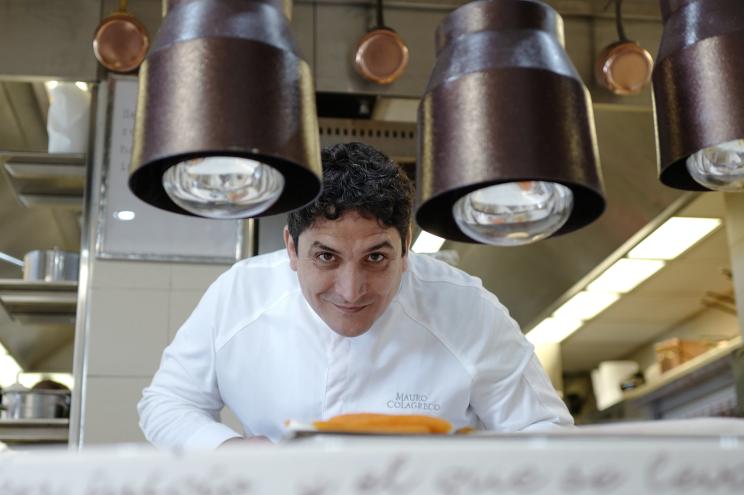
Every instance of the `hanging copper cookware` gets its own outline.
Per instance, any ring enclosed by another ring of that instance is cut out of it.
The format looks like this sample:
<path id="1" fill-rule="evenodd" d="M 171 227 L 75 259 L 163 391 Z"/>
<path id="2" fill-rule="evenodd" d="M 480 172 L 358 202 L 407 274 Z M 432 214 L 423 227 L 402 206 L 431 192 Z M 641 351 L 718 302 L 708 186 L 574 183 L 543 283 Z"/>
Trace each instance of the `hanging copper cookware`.
<path id="1" fill-rule="evenodd" d="M 93 43 L 94 54 L 99 62 L 107 69 L 114 72 L 125 73 L 136 70 L 144 60 L 146 54 L 149 47 L 149 37 L 143 24 L 135 17 L 127 12 L 127 0 L 119 0 L 119 10 L 102 20 L 95 32 Z"/>
<path id="2" fill-rule="evenodd" d="M 376 11 L 376 26 L 362 37 L 358 43 L 355 55 L 355 66 L 357 71 L 366 79 L 379 84 L 390 84 L 401 76 L 408 62 L 408 48 L 400 36 L 392 29 L 384 25 L 382 0 L 377 0 Z"/>
<path id="3" fill-rule="evenodd" d="M 629 40 L 626 36 L 623 28 L 621 10 L 622 0 L 610 0 L 615 2 L 616 10 L 616 23 L 619 40 L 606 47 L 600 52 L 595 65 L 595 76 L 599 84 L 618 95 L 624 95 L 637 94 L 650 83 L 653 66 L 653 60 L 649 52 L 640 46 L 637 42 Z"/>

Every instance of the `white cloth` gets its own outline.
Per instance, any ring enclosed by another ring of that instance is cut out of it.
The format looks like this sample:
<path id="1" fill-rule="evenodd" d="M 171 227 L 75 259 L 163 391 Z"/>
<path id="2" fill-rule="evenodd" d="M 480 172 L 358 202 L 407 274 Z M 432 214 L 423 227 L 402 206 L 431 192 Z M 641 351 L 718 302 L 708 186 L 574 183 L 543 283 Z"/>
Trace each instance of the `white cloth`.
<path id="1" fill-rule="evenodd" d="M 290 419 L 305 422 L 351 412 L 436 415 L 450 421 L 455 428 L 473 426 L 498 431 L 541 429 L 574 423 L 536 358 L 533 349 L 497 298 L 482 287 L 481 281 L 430 257 L 410 253 L 409 270 L 403 274 L 401 287 L 388 308 L 365 334 L 350 339 L 332 331 L 305 301 L 285 250 L 240 261 L 215 281 L 164 352 L 159 370 L 138 405 L 141 427 L 147 439 L 159 447 L 212 448 L 239 434 L 218 422 L 220 409 L 226 404 L 240 420 L 247 436 L 266 436 L 277 442 L 283 434 L 283 421 Z"/>

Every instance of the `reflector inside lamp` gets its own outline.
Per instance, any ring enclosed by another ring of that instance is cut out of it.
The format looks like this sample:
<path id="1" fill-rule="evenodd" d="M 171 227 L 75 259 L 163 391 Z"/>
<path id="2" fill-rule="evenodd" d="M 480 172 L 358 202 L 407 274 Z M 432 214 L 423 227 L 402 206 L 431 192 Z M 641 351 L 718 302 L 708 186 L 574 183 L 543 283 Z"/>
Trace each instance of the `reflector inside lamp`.
<path id="1" fill-rule="evenodd" d="M 720 145 L 703 149 L 692 155 L 687 159 L 687 169 L 694 180 L 707 188 L 720 191 L 737 192 L 744 190 L 744 138 L 726 142 Z"/>
<path id="2" fill-rule="evenodd" d="M 491 186 L 474 191 L 460 198 L 453 207 L 453 215 L 458 226 L 467 235 L 478 242 L 494 245 L 509 246 L 524 245 L 546 238 L 562 227 L 569 217 L 573 206 L 573 195 L 570 189 L 558 183 L 537 181 L 520 181 Z"/>
<path id="3" fill-rule="evenodd" d="M 242 218 L 260 214 L 277 201 L 284 187 L 284 178 L 276 169 L 258 161 L 238 157 L 220 156 L 194 159 L 186 161 L 169 168 L 163 175 L 163 186 L 169 197 L 180 207 L 196 215 L 212 218 Z"/>

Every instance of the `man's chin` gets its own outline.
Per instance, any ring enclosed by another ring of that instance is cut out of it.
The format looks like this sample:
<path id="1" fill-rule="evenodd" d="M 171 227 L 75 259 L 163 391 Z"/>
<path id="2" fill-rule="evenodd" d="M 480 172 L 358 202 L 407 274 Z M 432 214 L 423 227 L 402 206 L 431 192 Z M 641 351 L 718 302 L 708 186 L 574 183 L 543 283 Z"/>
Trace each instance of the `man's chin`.
<path id="1" fill-rule="evenodd" d="M 339 324 L 339 322 L 335 322 L 331 323 L 327 322 L 328 326 L 336 333 L 342 336 L 347 337 L 356 337 L 361 335 L 367 332 L 371 328 L 372 324 L 362 324 L 362 323 L 354 325 L 347 322 Z"/>

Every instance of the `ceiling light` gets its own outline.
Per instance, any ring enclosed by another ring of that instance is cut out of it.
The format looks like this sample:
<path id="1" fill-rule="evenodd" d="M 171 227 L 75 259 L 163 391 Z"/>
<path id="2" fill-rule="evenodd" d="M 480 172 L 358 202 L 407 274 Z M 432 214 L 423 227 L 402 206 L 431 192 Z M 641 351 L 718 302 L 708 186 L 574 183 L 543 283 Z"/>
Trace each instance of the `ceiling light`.
<path id="1" fill-rule="evenodd" d="M 606 292 L 625 293 L 632 290 L 663 267 L 665 263 L 659 260 L 635 259 L 630 259 L 624 258 L 619 260 L 588 285 L 587 290 L 591 291 Z"/>
<path id="2" fill-rule="evenodd" d="M 59 82 L 55 80 L 48 80 L 50 81 L 46 81 L 44 84 L 47 90 L 50 91 L 56 88 L 59 84 Z"/>
<path id="3" fill-rule="evenodd" d="M 740 0 L 660 0 L 664 28 L 653 74 L 654 98 L 658 147 L 660 180 L 665 184 L 679 189 L 737 191 L 744 189 L 744 79 L 741 69 L 744 65 L 744 11 Z"/>
<path id="4" fill-rule="evenodd" d="M 551 317 L 545 319 L 526 334 L 526 338 L 534 345 L 550 343 L 560 343 L 576 331 L 582 326 L 583 322 L 579 320 L 563 319 Z"/>
<path id="5" fill-rule="evenodd" d="M 445 241 L 443 238 L 436 236 L 425 231 L 422 231 L 414 243 L 412 249 L 413 252 L 418 253 L 434 253 L 440 250 Z"/>
<path id="6" fill-rule="evenodd" d="M 593 292 L 581 291 L 554 312 L 553 316 L 559 319 L 574 320 L 588 320 L 594 317 L 619 299 L 620 295 L 616 293 L 606 292 Z"/>
<path id="7" fill-rule="evenodd" d="M 314 90 L 310 66 L 299 56 L 280 0 L 193 0 L 188 2 L 174 2 L 140 71 L 140 84 L 129 186 L 135 195 L 153 206 L 178 213 L 213 218 L 243 218 L 277 214 L 298 208 L 312 201 L 321 191 L 321 163 Z"/>
<path id="8" fill-rule="evenodd" d="M 605 207 L 590 96 L 564 49 L 563 22 L 555 10 L 544 3 L 531 0 L 478 0 L 464 4 L 445 17 L 436 34 L 437 60 L 418 110 L 417 222 L 426 231 L 451 240 L 499 245 L 522 245 L 578 229 L 598 219 Z"/>
<path id="9" fill-rule="evenodd" d="M 627 256 L 631 258 L 661 259 L 666 260 L 674 259 L 718 227 L 721 223 L 720 219 L 712 218 L 673 217 L 664 223 L 629 252 Z"/>
<path id="10" fill-rule="evenodd" d="M 87 91 L 88 89 L 88 85 L 87 83 L 78 81 L 79 82 L 75 82 L 75 86 L 79 88 L 79 89 L 83 91 Z"/>

